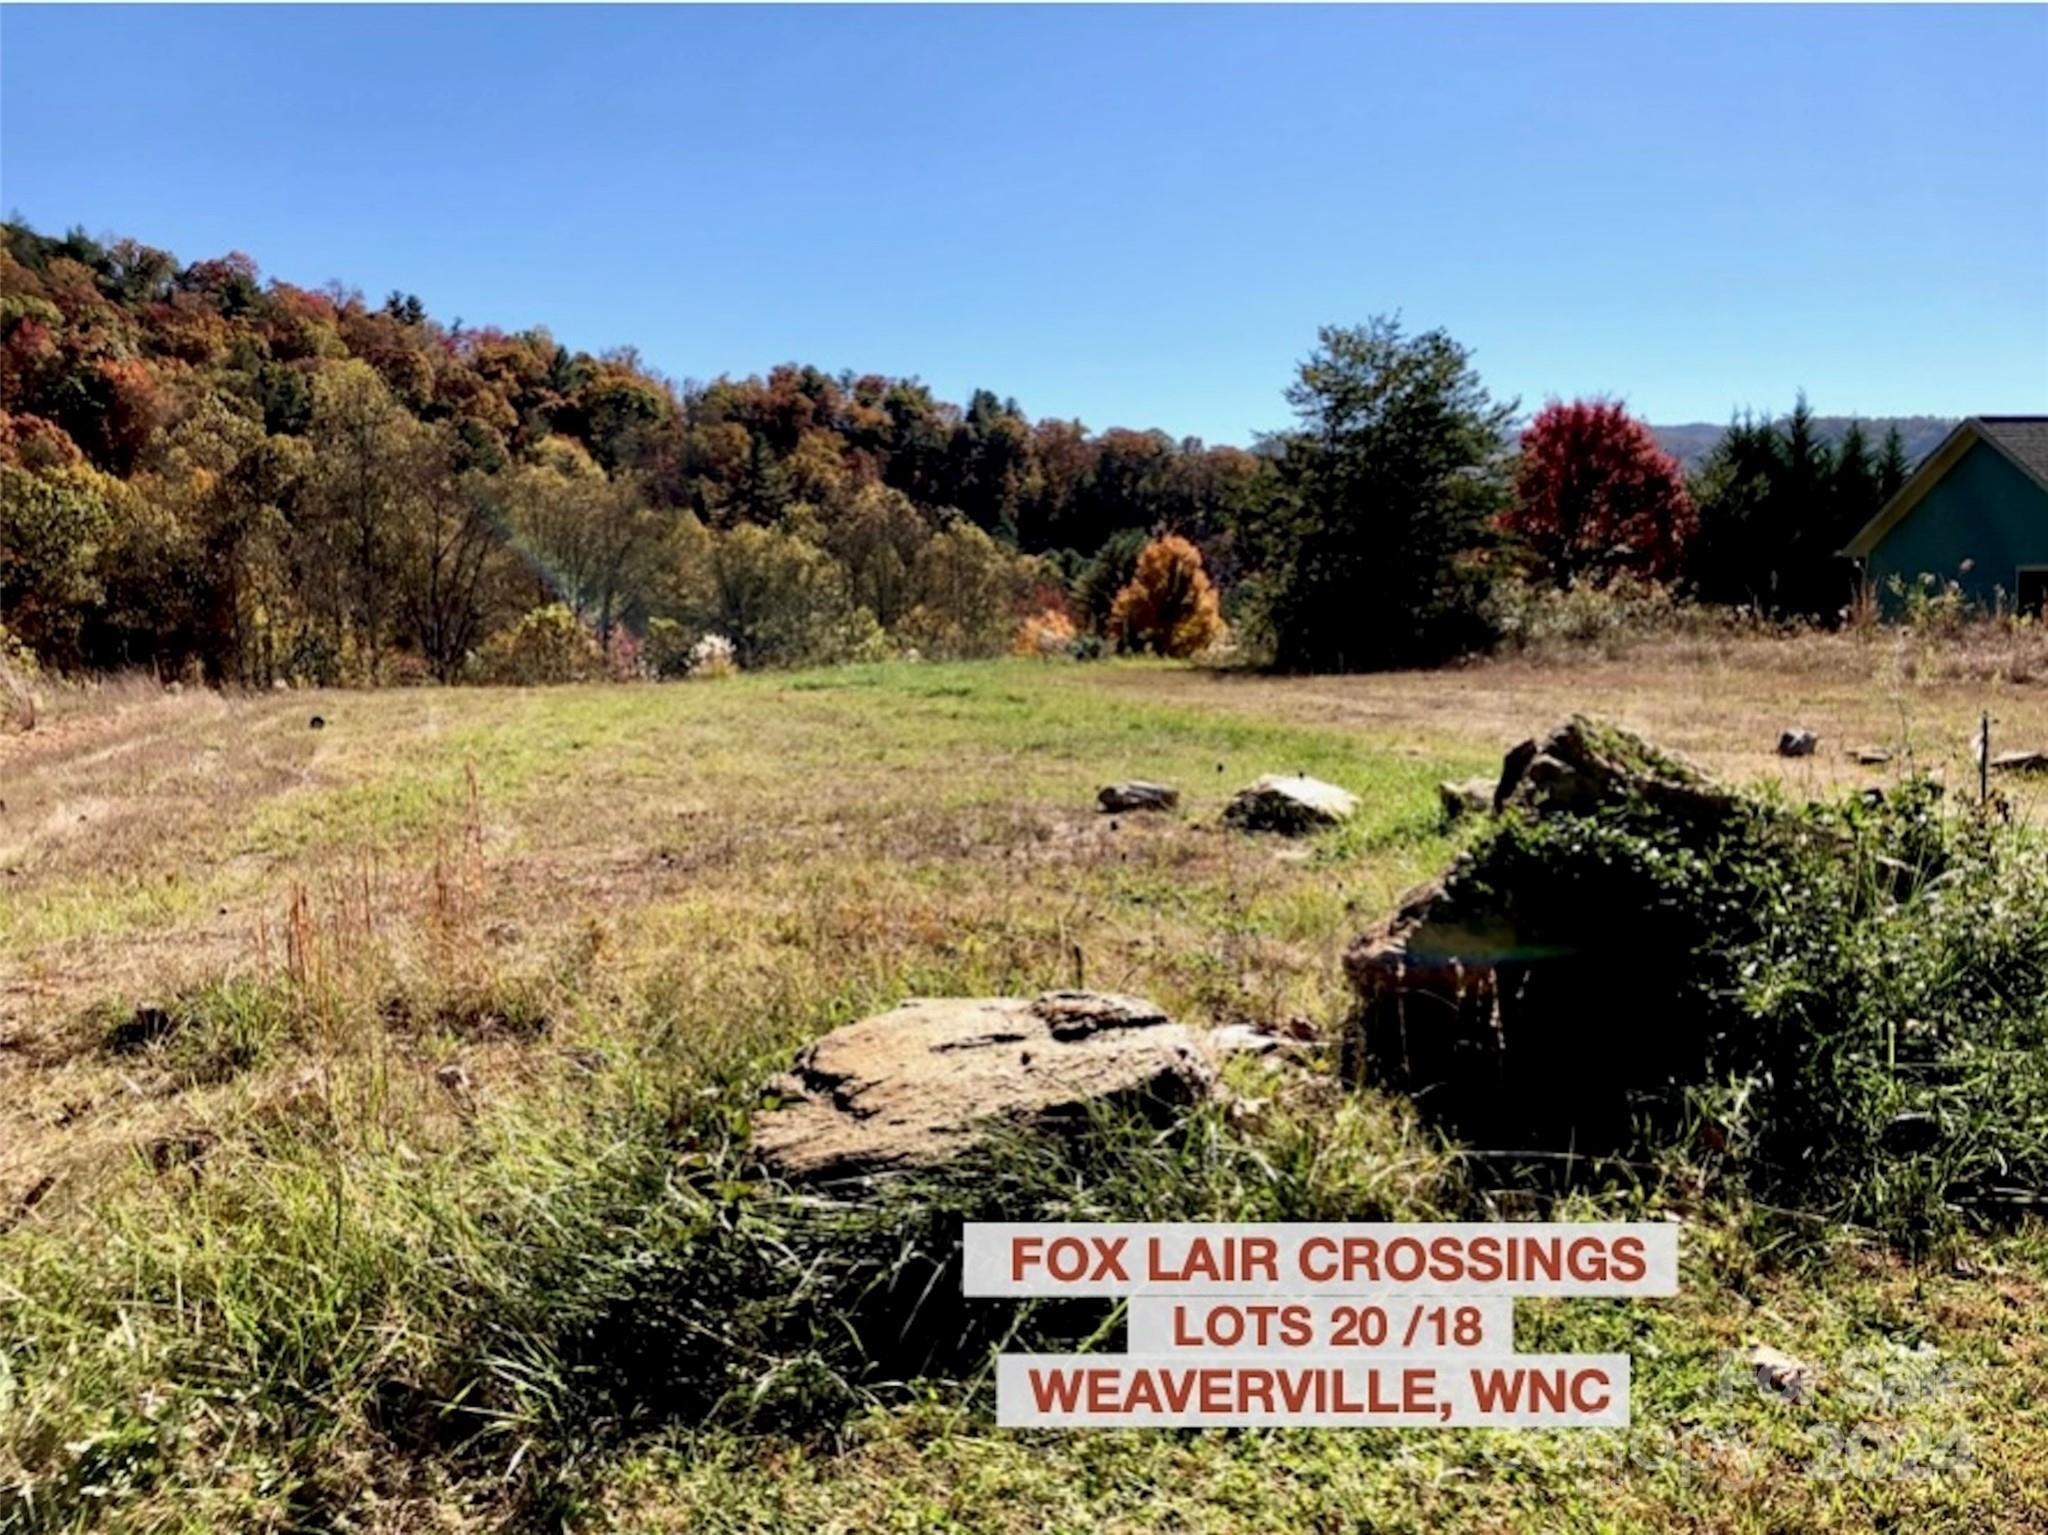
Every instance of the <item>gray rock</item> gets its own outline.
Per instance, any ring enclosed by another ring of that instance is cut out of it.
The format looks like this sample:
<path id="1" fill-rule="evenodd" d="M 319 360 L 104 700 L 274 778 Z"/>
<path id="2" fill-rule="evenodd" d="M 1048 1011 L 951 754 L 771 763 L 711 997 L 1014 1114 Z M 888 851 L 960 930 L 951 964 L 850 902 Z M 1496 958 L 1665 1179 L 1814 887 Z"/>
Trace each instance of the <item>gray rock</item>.
<path id="1" fill-rule="evenodd" d="M 1655 747 L 1625 729 L 1575 714 L 1543 737 L 1526 740 L 1507 752 L 1494 802 L 1500 807 L 1513 806 L 1537 815 L 1582 813 L 1597 807 L 1639 800 L 1697 825 L 1716 825 L 1735 809 L 1738 798 L 1677 755 Z"/>
<path id="2" fill-rule="evenodd" d="M 1343 823 L 1355 814 L 1359 803 L 1353 794 L 1335 785 L 1305 776 L 1266 775 L 1239 792 L 1225 809 L 1224 820 L 1245 830 L 1272 831 L 1293 835 Z"/>
<path id="3" fill-rule="evenodd" d="M 2010 751 L 1993 756 L 1989 766 L 1995 772 L 2028 774 L 2048 773 L 2048 751 Z"/>
<path id="4" fill-rule="evenodd" d="M 1036 998 L 923 998 L 832 1031 L 799 1053 L 792 1071 L 769 1085 L 781 1103 L 755 1118 L 752 1147 L 769 1172 L 797 1182 L 831 1181 L 939 1165 L 973 1148 L 996 1126 L 1052 1128 L 1081 1122 L 1093 1102 L 1186 1104 L 1209 1094 L 1215 1082 L 1211 1061 L 1192 1033 L 1145 1000 L 1113 994 L 1056 990 Z"/>
<path id="5" fill-rule="evenodd" d="M 1777 753 L 1782 757 L 1793 758 L 1811 756 L 1819 743 L 1819 734 L 1809 729 L 1794 727 L 1782 731 L 1777 744 Z"/>
<path id="6" fill-rule="evenodd" d="M 1310 1042 L 1296 1035 L 1254 1024 L 1230 1024 L 1210 1030 L 1204 1040 L 1210 1051 L 1218 1059 L 1238 1056 L 1299 1058 L 1307 1053 Z"/>
<path id="7" fill-rule="evenodd" d="M 1854 761 L 1860 765 L 1872 767 L 1883 766 L 1890 762 L 1892 754 L 1888 749 L 1876 747 L 1864 747 L 1853 750 L 1851 754 Z"/>
<path id="8" fill-rule="evenodd" d="M 1445 819 L 1455 821 L 1471 815 L 1483 815 L 1491 812 L 1494 804 L 1495 780 L 1481 776 L 1457 781 L 1444 781 L 1439 784 L 1439 795 Z"/>
<path id="9" fill-rule="evenodd" d="M 1148 781 L 1133 780 L 1114 783 L 1103 787 L 1098 794 L 1098 804 L 1103 812 L 1125 812 L 1147 810 L 1170 811 L 1179 805 L 1179 791 L 1171 787 Z"/>
<path id="10" fill-rule="evenodd" d="M 1766 1345 L 1753 1345 L 1744 1359 L 1751 1369 L 1759 1387 L 1773 1394 L 1796 1402 L 1805 1400 L 1811 1396 L 1818 1383 L 1819 1372 L 1814 1365 Z"/>

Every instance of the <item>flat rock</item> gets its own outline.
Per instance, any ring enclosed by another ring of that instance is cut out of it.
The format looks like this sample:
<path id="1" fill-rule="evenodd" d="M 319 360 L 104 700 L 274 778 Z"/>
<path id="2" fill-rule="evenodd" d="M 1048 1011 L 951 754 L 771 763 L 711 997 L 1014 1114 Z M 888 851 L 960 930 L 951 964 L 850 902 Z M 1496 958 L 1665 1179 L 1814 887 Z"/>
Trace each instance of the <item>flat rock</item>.
<path id="1" fill-rule="evenodd" d="M 2048 751 L 2012 751 L 1995 755 L 1989 764 L 1991 771 L 2023 774 L 2048 773 Z"/>
<path id="2" fill-rule="evenodd" d="M 1080 1123 L 1092 1102 L 1185 1104 L 1203 1097 L 1214 1087 L 1214 1068 L 1193 1034 L 1144 999 L 1105 993 L 1055 990 L 1033 998 L 918 998 L 887 1012 L 836 1029 L 800 1052 L 791 1072 L 769 1084 L 781 1103 L 755 1118 L 753 1148 L 769 1171 L 795 1182 L 824 1182 L 938 1165 L 962 1155 L 998 1126 L 1050 1128 Z"/>
<path id="3" fill-rule="evenodd" d="M 1873 767 L 1887 765 L 1891 760 L 1892 754 L 1890 750 L 1878 747 L 1861 747 L 1853 750 L 1850 754 L 1855 762 L 1860 765 Z"/>
<path id="4" fill-rule="evenodd" d="M 1310 1042 L 1300 1035 L 1260 1025 L 1243 1023 L 1222 1026 L 1209 1031 L 1205 1041 L 1212 1054 L 1219 1058 L 1242 1056 L 1299 1058 L 1307 1053 Z"/>
<path id="5" fill-rule="evenodd" d="M 1126 812 L 1150 810 L 1169 811 L 1179 806 L 1179 791 L 1169 786 L 1148 781 L 1134 780 L 1105 785 L 1098 793 L 1098 804 L 1103 812 Z"/>
<path id="6" fill-rule="evenodd" d="M 1239 792 L 1225 809 L 1224 820 L 1246 830 L 1273 831 L 1291 835 L 1340 824 L 1355 814 L 1359 801 L 1349 790 L 1306 776 L 1266 775 Z"/>

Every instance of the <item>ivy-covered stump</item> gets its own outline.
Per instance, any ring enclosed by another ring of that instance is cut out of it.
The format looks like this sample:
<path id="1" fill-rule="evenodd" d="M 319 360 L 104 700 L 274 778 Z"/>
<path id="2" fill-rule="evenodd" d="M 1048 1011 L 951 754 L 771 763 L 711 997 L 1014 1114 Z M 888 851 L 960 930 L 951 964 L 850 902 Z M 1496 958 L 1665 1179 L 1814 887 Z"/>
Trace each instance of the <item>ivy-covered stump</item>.
<path id="1" fill-rule="evenodd" d="M 1880 956 L 1892 944 L 1909 954 L 1977 943 L 1954 906 L 1981 834 L 1963 819 L 1937 815 L 1937 789 L 1919 781 L 1840 805 L 1797 806 L 1732 790 L 1626 731 L 1577 716 L 1508 752 L 1494 800 L 1502 810 L 1467 854 L 1350 946 L 1344 963 L 1358 1001 L 1344 1037 L 1344 1062 L 1355 1078 L 1412 1094 L 1427 1114 L 1481 1152 L 1600 1153 L 1667 1143 L 1675 1129 L 1755 1153 L 1764 1101 L 1789 1112 L 1776 1122 L 1788 1134 L 1816 1116 L 1841 1117 L 1860 1093 L 1853 1138 L 1879 1147 L 1897 1114 L 1942 1112 L 1905 1099 L 1942 1081 L 1931 1073 L 1836 1077 L 1853 1049 L 1897 1062 L 1900 1038 L 1925 1022 L 1888 998 L 1890 979 L 1906 973 Z"/>

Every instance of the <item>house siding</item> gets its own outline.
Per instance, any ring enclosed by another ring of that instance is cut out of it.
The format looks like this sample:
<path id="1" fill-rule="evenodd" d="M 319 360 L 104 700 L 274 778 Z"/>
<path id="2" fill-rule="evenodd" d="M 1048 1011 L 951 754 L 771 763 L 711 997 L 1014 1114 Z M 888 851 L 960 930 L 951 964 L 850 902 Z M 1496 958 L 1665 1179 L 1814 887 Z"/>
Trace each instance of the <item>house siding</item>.
<path id="1" fill-rule="evenodd" d="M 1885 613 L 1895 615 L 1902 602 L 1890 589 L 1894 576 L 1910 589 L 1924 572 L 1943 582 L 1954 580 L 1968 599 L 1980 605 L 2013 601 L 2018 567 L 2048 564 L 2048 493 L 1999 450 L 1981 441 L 1972 445 L 1897 525 L 1888 531 L 1868 556 L 1867 571 Z"/>

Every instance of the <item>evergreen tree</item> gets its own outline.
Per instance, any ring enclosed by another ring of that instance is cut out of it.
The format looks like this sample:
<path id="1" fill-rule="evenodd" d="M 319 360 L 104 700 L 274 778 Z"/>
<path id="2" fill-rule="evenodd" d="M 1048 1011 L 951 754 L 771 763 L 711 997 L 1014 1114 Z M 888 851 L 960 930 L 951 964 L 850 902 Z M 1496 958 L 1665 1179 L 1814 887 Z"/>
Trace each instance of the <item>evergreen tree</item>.
<path id="1" fill-rule="evenodd" d="M 1396 319 L 1382 317 L 1355 328 L 1326 327 L 1287 395 L 1302 424 L 1287 440 L 1281 468 L 1287 490 L 1246 533 L 1261 562 L 1261 615 L 1273 638 L 1276 664 L 1289 670 L 1336 670 L 1431 664 L 1486 640 L 1487 567 L 1480 553 L 1491 542 L 1491 523 L 1505 503 L 1505 431 L 1514 406 L 1492 402 L 1463 347 L 1440 329 L 1409 338 Z"/>
<path id="2" fill-rule="evenodd" d="M 1897 493 L 1911 473 L 1912 466 L 1907 456 L 1903 437 L 1897 425 L 1893 424 L 1886 433 L 1876 466 L 1876 476 L 1878 491 L 1882 501 L 1887 501 Z"/>
<path id="3" fill-rule="evenodd" d="M 1699 519 L 1698 530 L 1687 549 L 1687 571 L 1696 596 L 1702 601 L 1763 609 L 1771 607 L 1776 584 L 1776 568 L 1769 551 L 1772 490 L 1782 451 L 1775 425 L 1745 415 L 1734 418 L 1690 483 Z"/>
<path id="4" fill-rule="evenodd" d="M 1879 466 L 1860 421 L 1851 421 L 1837 446 L 1833 485 L 1834 508 L 1832 522 L 1835 549 L 1839 549 L 1874 516 L 1887 497 L 1880 489 Z"/>
<path id="5" fill-rule="evenodd" d="M 1693 586 L 1701 600 L 1746 605 L 1782 617 L 1836 618 L 1854 595 L 1854 570 L 1839 550 L 1881 503 L 1877 490 L 1879 472 L 1860 426 L 1854 424 L 1837 451 L 1827 445 L 1802 392 L 1791 415 L 1777 424 L 1737 420 L 1716 446 L 1693 485 L 1702 525 L 1688 564 Z"/>

